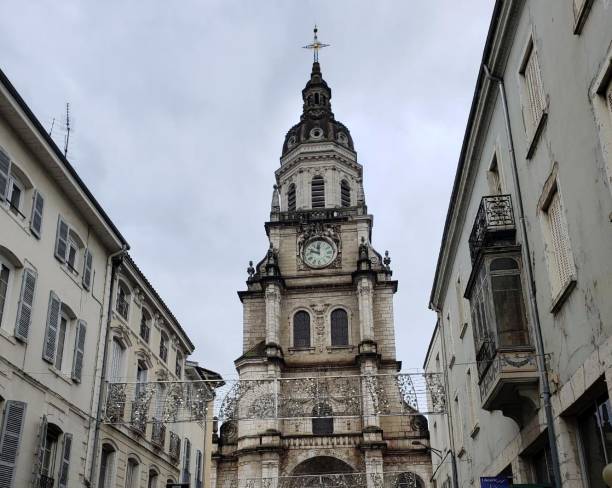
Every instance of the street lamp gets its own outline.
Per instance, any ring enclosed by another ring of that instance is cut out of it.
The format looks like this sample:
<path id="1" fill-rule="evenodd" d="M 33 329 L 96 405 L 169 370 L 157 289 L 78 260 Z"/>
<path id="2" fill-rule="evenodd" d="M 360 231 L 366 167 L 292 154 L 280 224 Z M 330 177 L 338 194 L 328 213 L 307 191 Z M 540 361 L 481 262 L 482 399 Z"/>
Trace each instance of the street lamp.
<path id="1" fill-rule="evenodd" d="M 443 456 L 443 451 L 424 444 L 421 441 L 415 440 L 412 441 L 412 445 L 416 445 L 424 447 L 428 451 L 432 452 L 432 453 L 437 455 L 440 460 L 438 465 L 430 478 L 430 482 L 433 482 L 435 476 L 438 470 L 442 465 L 444 461 L 449 454 L 451 455 L 452 470 L 453 478 L 453 486 L 457 488 L 458 484 L 456 466 L 456 462 L 454 454 L 451 450 L 447 450 Z M 612 484 L 608 486 L 612 488 Z"/>
<path id="2" fill-rule="evenodd" d="M 604 482 L 610 487 L 612 487 L 612 463 L 606 465 L 603 470 L 602 475 Z"/>
<path id="3" fill-rule="evenodd" d="M 437 455 L 440 460 L 444 459 L 443 458 L 443 451 L 440 450 L 427 445 L 418 440 L 414 440 L 413 442 L 412 440 L 412 445 L 418 445 L 423 447 L 427 450 Z"/>

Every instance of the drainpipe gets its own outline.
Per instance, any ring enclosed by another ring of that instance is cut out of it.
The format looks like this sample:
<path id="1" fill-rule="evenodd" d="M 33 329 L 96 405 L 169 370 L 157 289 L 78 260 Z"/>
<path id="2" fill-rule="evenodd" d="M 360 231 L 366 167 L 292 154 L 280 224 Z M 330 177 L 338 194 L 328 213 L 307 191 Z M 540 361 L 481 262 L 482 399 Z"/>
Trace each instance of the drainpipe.
<path id="1" fill-rule="evenodd" d="M 454 433 L 454 429 L 452 423 L 451 401 L 449 395 L 450 393 L 448 375 L 448 368 L 446 363 L 447 359 L 445 339 L 445 335 L 442 312 L 438 308 L 438 307 L 432 304 L 435 312 L 437 313 L 438 325 L 440 333 L 443 362 L 442 360 L 443 368 L 444 386 L 446 391 L 447 421 L 447 427 L 449 438 L 451 458 L 451 464 L 453 488 L 459 488 L 458 475 L 455 452 Z"/>
<path id="2" fill-rule="evenodd" d="M 87 486 L 95 486 L 94 480 L 96 465 L 102 413 L 104 388 L 106 377 L 108 354 L 108 340 L 110 336 L 110 329 L 112 314 L 112 307 L 116 274 L 117 270 L 123 261 L 124 257 L 127 253 L 128 247 L 124 245 L 121 250 L 109 256 L 108 260 L 110 261 L 111 271 L 108 300 L 107 319 L 103 349 L 103 355 L 99 390 L 93 444 L 93 450 L 88 483 Z"/>
<path id="3" fill-rule="evenodd" d="M 518 214 L 522 239 L 522 253 L 528 276 L 528 288 L 530 309 L 534 324 L 536 343 L 536 355 L 540 377 L 540 382 L 542 389 L 542 396 L 546 422 L 549 446 L 551 454 L 554 482 L 556 488 L 562 488 L 561 474 L 551 401 L 551 396 L 544 350 L 544 345 L 542 332 L 535 291 L 535 284 L 529 243 L 526 225 L 521 188 L 518 173 L 518 168 L 515 154 L 505 87 L 503 79 L 491 74 L 487 64 L 482 64 L 487 79 L 498 84 L 505 117 L 505 123 L 512 166 L 512 173 L 516 193 Z"/>

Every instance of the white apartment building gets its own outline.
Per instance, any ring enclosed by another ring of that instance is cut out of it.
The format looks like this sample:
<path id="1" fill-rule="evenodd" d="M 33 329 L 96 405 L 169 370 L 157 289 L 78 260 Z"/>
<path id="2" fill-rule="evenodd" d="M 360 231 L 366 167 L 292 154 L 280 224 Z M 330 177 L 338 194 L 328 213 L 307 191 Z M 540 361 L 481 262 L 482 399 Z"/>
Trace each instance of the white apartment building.
<path id="1" fill-rule="evenodd" d="M 6 77 L 0 71 L 0 488 L 134 487 L 163 488 L 168 483 L 184 483 L 190 487 L 205 488 L 210 466 L 213 385 L 203 419 L 163 423 L 153 410 L 133 410 L 142 397 L 137 391 L 151 388 L 151 382 L 163 381 L 177 389 L 183 382 L 207 380 L 220 385 L 220 376 L 185 358 L 195 350 L 192 342 L 151 284 L 126 252 L 130 247 Z M 112 424 L 107 418 L 108 383 L 130 383 L 129 396 L 123 403 L 125 417 Z"/>
<path id="2" fill-rule="evenodd" d="M 0 416 L 0 487 L 48 486 L 63 487 L 83 485 L 90 432 L 91 413 L 96 410 L 98 365 L 94 359 L 99 356 L 103 337 L 110 272 L 110 257 L 126 247 L 126 242 L 5 76 L 0 72 Z"/>
<path id="3" fill-rule="evenodd" d="M 605 487 L 600 471 L 612 460 L 612 299 L 612 4 L 604 0 L 498 0 L 495 4 L 449 206 L 430 303 L 439 317 L 424 364 L 427 371 L 445 372 L 449 417 L 430 422 L 434 475 L 438 486 L 478 486 L 480 477 L 500 476 L 516 484 L 531 483 L 568 487 Z"/>

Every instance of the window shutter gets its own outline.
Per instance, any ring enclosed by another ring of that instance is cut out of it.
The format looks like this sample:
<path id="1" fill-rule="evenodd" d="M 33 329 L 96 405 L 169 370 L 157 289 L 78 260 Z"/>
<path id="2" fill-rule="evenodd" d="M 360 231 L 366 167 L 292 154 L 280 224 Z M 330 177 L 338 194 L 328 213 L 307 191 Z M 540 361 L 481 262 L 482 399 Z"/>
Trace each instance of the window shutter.
<path id="1" fill-rule="evenodd" d="M 66 257 L 68 246 L 67 242 L 69 229 L 67 223 L 59 215 L 58 222 L 56 240 L 55 251 L 55 255 L 62 263 L 66 261 Z"/>
<path id="2" fill-rule="evenodd" d="M 26 268 L 24 271 L 17 314 L 17 317 L 15 329 L 15 337 L 23 341 L 27 341 L 32 318 L 33 302 L 34 300 L 37 275 L 35 271 Z"/>
<path id="3" fill-rule="evenodd" d="M 10 171 L 11 166 L 11 162 L 8 156 L 0 149 L 0 200 L 4 201 L 6 198 L 8 187 Z"/>
<path id="4" fill-rule="evenodd" d="M 557 190 L 550 202 L 548 210 L 552 242 L 559 282 L 557 287 L 554 291 L 555 295 L 573 279 L 575 274 L 574 264 L 569 245 L 569 237 L 563 212 L 561 198 Z"/>
<path id="5" fill-rule="evenodd" d="M 86 249 L 84 256 L 84 262 L 82 280 L 83 287 L 89 291 L 91 285 L 92 269 L 92 265 L 93 257 L 89 249 Z"/>
<path id="6" fill-rule="evenodd" d="M 60 470 L 59 473 L 59 488 L 68 488 L 68 483 L 69 467 L 71 450 L 72 438 L 72 434 L 67 433 L 62 437 L 64 438 Z"/>
<path id="7" fill-rule="evenodd" d="M 40 238 L 41 236 L 42 220 L 43 216 L 44 200 L 43 196 L 36 190 L 35 190 L 33 198 L 32 212 L 31 216 L 30 227 L 31 232 L 37 237 Z"/>
<path id="8" fill-rule="evenodd" d="M 2 426 L 0 433 L 0 486 L 4 488 L 13 488 L 14 484 L 14 473 L 25 416 L 26 410 L 26 403 L 17 401 L 7 401 L 5 408 Z"/>
<path id="9" fill-rule="evenodd" d="M 61 302 L 56 294 L 52 291 L 50 295 L 44 344 L 43 345 L 43 359 L 51 363 L 54 363 L 57 337 L 59 327 Z"/>
<path id="10" fill-rule="evenodd" d="M 535 128 L 539 122 L 542 113 L 545 109 L 545 102 L 539 66 L 536 53 L 533 46 L 525 67 L 525 76 L 528 94 L 533 127 Z"/>
<path id="11" fill-rule="evenodd" d="M 86 322 L 83 320 L 79 320 L 77 326 L 77 330 L 75 340 L 75 346 L 73 363 L 72 372 L 72 379 L 77 382 L 81 382 L 84 353 L 86 330 Z"/>
<path id="12" fill-rule="evenodd" d="M 33 486 L 38 486 L 41 474 L 43 463 L 45 450 L 45 446 L 47 433 L 47 416 L 43 414 L 39 428 L 37 450 L 36 448 L 34 467 L 34 476 Z"/>

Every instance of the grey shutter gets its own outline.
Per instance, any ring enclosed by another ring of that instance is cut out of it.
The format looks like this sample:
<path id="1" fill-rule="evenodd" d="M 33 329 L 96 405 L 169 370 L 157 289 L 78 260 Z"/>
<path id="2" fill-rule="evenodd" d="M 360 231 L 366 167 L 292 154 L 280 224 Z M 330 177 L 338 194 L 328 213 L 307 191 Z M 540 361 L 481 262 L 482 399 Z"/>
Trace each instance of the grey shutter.
<path id="1" fill-rule="evenodd" d="M 51 290 L 47 318 L 47 322 L 43 347 L 43 359 L 51 363 L 54 363 L 55 355 L 56 345 L 60 319 L 60 311 L 61 303 L 57 295 Z"/>
<path id="2" fill-rule="evenodd" d="M 31 216 L 30 225 L 30 230 L 36 237 L 41 238 L 41 233 L 42 223 L 44 204 L 44 199 L 42 195 L 36 190 L 35 190 L 33 198 L 32 212 Z"/>
<path id="3" fill-rule="evenodd" d="M 34 475 L 33 485 L 38 486 L 42 472 L 42 468 L 44 459 L 47 433 L 47 428 L 48 424 L 46 415 L 43 415 L 41 421 L 39 428 L 38 437 L 38 442 L 37 449 L 35 454 Z"/>
<path id="4" fill-rule="evenodd" d="M 27 341 L 32 318 L 33 305 L 37 276 L 35 271 L 25 268 L 23 276 L 20 297 L 17 314 L 17 318 L 15 328 L 15 337 L 23 341 Z"/>
<path id="5" fill-rule="evenodd" d="M 72 376 L 73 381 L 81 382 L 84 353 L 86 330 L 86 322 L 82 320 L 78 320 L 75 342 L 75 347 L 73 359 Z"/>
<path id="6" fill-rule="evenodd" d="M 8 187 L 11 164 L 9 157 L 0 149 L 0 200 L 5 200 L 6 198 Z"/>
<path id="7" fill-rule="evenodd" d="M 26 410 L 26 403 L 17 401 L 7 401 L 4 413 L 4 417 L 0 434 L 0 486 L 3 488 L 13 488 L 14 484 L 14 475 L 16 462 L 18 455 L 19 448 Z"/>
<path id="8" fill-rule="evenodd" d="M 84 262 L 82 280 L 83 287 L 89 291 L 91 285 L 92 269 L 92 265 L 93 257 L 89 249 L 86 249 L 84 256 Z"/>
<path id="9" fill-rule="evenodd" d="M 67 223 L 59 215 L 58 220 L 57 231 L 55 249 L 55 255 L 62 263 L 66 261 L 66 257 L 68 246 L 67 240 L 68 238 L 68 231 L 69 229 Z"/>
<path id="10" fill-rule="evenodd" d="M 72 434 L 67 433 L 62 437 L 64 438 L 63 445 L 61 464 L 59 474 L 59 488 L 68 488 L 68 479 L 70 458 L 72 441 Z"/>

